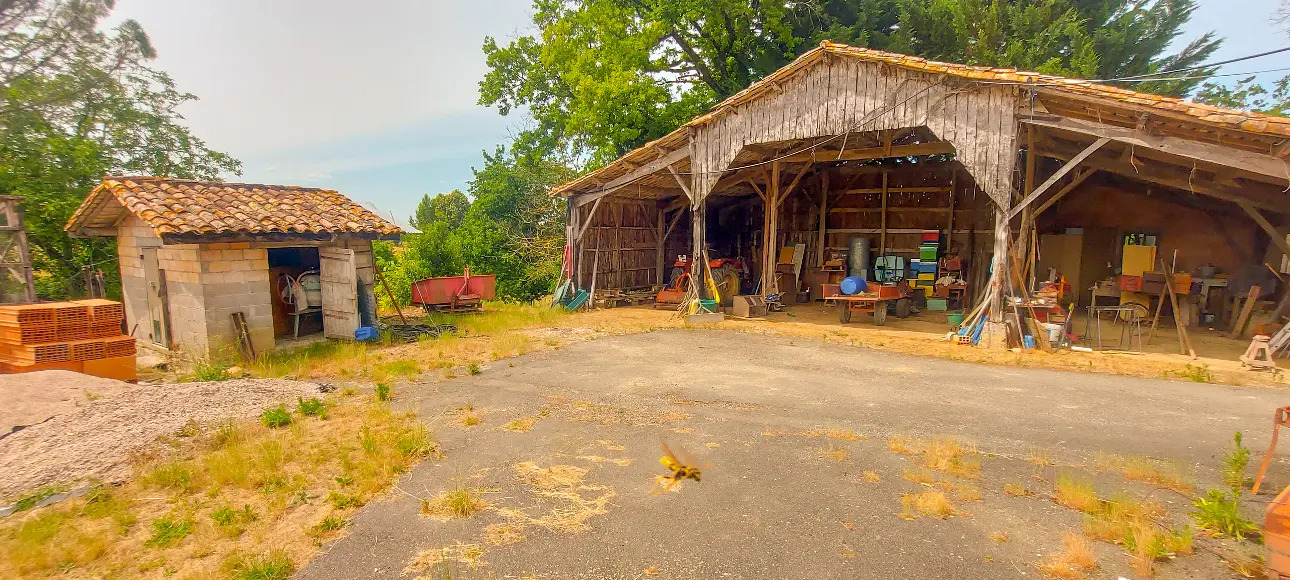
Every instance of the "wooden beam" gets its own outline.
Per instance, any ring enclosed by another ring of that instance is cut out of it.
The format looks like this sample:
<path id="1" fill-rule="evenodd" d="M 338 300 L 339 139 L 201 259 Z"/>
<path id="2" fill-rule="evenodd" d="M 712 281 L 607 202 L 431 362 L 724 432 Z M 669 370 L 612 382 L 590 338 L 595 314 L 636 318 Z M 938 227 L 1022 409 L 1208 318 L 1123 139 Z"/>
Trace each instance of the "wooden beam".
<path id="1" fill-rule="evenodd" d="M 951 175 L 951 183 L 949 191 L 949 212 L 947 228 L 946 252 L 952 252 L 953 248 L 952 244 L 953 240 L 954 211 L 955 205 L 955 190 L 957 171 L 954 171 Z"/>
<path id="2" fill-rule="evenodd" d="M 1287 243 L 1284 233 L 1280 233 L 1259 211 L 1247 202 L 1239 201 L 1236 203 L 1270 236 L 1272 243 L 1278 247 L 1284 253 L 1290 255 L 1290 243 Z"/>
<path id="3" fill-rule="evenodd" d="M 1141 130 L 1102 124 L 1070 118 L 1063 118 L 1059 120 L 1023 119 L 1022 122 L 1034 126 L 1048 127 L 1094 137 L 1111 139 L 1123 143 L 1211 164 L 1229 167 L 1271 179 L 1280 186 L 1290 183 L 1290 170 L 1286 160 L 1270 154 L 1262 154 L 1209 143 L 1168 136 L 1153 135 Z"/>
<path id="4" fill-rule="evenodd" d="M 673 165 L 669 165 L 667 168 L 669 172 L 674 178 L 684 192 L 687 197 L 690 198 L 692 205 L 694 201 L 690 184 L 685 182 L 675 169 Z"/>
<path id="5" fill-rule="evenodd" d="M 581 227 L 581 228 L 577 235 L 577 239 L 581 240 L 587 230 L 593 222 L 594 218 L 603 198 L 603 197 L 596 199 L 589 211 L 586 221 Z"/>
<path id="6" fill-rule="evenodd" d="M 1108 137 L 1101 137 L 1072 158 L 1044 182 L 1030 193 L 1006 214 L 1009 220 L 1040 196 L 1078 165 L 1110 141 Z"/>
<path id="7" fill-rule="evenodd" d="M 601 189 L 579 195 L 575 193 L 575 205 L 581 207 L 628 185 L 639 179 L 659 171 L 689 157 L 689 147 L 683 147 L 673 151 L 661 157 L 646 163 L 627 173 L 604 184 Z"/>
<path id="8" fill-rule="evenodd" d="M 1134 179 L 1166 186 L 1231 202 L 1247 202 L 1252 206 L 1267 211 L 1290 215 L 1290 207 L 1248 198 L 1240 194 L 1225 192 L 1218 185 L 1203 179 L 1195 179 L 1179 175 L 1168 175 L 1160 172 L 1159 164 L 1153 163 L 1140 164 L 1136 167 L 1119 161 L 1093 156 L 1082 162 L 1086 167 L 1125 176 Z M 1064 160 L 1072 156 L 1071 152 L 1055 148 L 1044 148 L 1043 155 Z"/>
<path id="9" fill-rule="evenodd" d="M 853 161 L 886 158 L 893 157 L 908 157 L 954 153 L 954 148 L 950 143 L 943 141 L 905 145 L 897 145 L 889 147 L 874 147 L 840 151 L 836 149 L 815 149 L 790 156 L 780 160 L 780 163 Z"/>
<path id="10" fill-rule="evenodd" d="M 936 187 L 896 187 L 887 189 L 891 193 L 945 193 L 951 189 L 946 186 L 938 186 Z M 882 193 L 884 189 L 880 188 L 857 188 L 847 189 L 837 193 L 844 195 L 867 194 L 873 194 Z"/>
<path id="11" fill-rule="evenodd" d="M 1036 216 L 1040 215 L 1070 192 L 1081 184 L 1097 170 L 1086 168 L 1084 170 L 1076 173 L 1072 180 L 1064 186 L 1052 197 L 1039 206 L 1034 212 Z"/>
<path id="12" fill-rule="evenodd" d="M 794 190 L 810 168 L 811 164 L 809 162 L 807 165 L 803 166 L 792 181 L 775 202 L 777 206 L 782 204 L 783 202 Z"/>

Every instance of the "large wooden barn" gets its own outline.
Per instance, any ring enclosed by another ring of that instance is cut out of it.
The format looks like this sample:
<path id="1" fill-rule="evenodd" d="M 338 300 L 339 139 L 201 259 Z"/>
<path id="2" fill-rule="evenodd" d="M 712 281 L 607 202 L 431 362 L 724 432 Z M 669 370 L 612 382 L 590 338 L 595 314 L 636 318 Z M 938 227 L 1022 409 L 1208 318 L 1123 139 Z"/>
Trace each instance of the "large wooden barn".
<path id="1" fill-rule="evenodd" d="M 1063 261 L 1070 284 L 1083 294 L 1121 265 L 1119 248 L 1126 234 L 1149 234 L 1159 256 L 1172 258 L 1178 271 L 1206 265 L 1231 273 L 1265 262 L 1278 266 L 1290 248 L 1285 236 L 1290 203 L 1290 119 L 1225 109 L 1079 80 L 1013 70 L 952 64 L 827 42 L 671 133 L 552 191 L 569 199 L 568 230 L 576 284 L 588 288 L 594 267 L 597 290 L 642 288 L 663 285 L 676 255 L 742 257 L 752 265 L 739 293 L 806 292 L 804 280 L 836 250 L 846 250 L 862 237 L 875 255 L 916 257 L 927 230 L 938 231 L 942 254 L 960 257 L 970 296 L 1000 315 L 1010 250 L 1030 260 Z M 799 288 L 782 288 L 774 273 L 782 248 L 800 245 L 805 249 Z M 1040 237 L 1050 249 L 1039 254 Z"/>

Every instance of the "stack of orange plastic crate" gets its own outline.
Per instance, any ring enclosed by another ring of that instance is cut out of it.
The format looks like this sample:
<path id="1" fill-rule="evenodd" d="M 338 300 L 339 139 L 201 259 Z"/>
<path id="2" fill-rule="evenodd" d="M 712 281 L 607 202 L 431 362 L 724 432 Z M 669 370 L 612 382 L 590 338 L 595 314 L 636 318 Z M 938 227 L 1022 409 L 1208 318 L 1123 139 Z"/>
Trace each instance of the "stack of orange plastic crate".
<path id="1" fill-rule="evenodd" d="M 136 380 L 136 347 L 134 337 L 122 335 L 121 328 L 124 313 L 123 304 L 110 300 L 93 299 L 86 300 L 25 305 L 0 305 L 0 372 L 18 373 L 52 369 L 70 370 L 96 376 L 129 381 Z"/>

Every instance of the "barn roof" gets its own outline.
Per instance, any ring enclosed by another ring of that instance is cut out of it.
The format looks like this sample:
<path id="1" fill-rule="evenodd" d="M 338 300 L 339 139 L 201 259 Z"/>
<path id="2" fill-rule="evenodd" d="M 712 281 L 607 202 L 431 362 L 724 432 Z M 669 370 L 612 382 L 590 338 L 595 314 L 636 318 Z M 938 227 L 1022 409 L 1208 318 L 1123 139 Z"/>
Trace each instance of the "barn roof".
<path id="1" fill-rule="evenodd" d="M 687 130 L 719 120 L 739 106 L 776 90 L 784 81 L 833 57 L 852 58 L 961 79 L 965 82 L 1021 84 L 1033 88 L 1053 113 L 1071 117 L 1080 117 L 1103 124 L 1133 127 L 1147 114 L 1166 120 L 1190 138 L 1260 153 L 1276 153 L 1290 143 L 1290 119 L 1192 102 L 1183 99 L 1134 91 L 1091 81 L 1005 68 L 978 66 L 942 62 L 901 54 L 851 46 L 826 41 L 789 64 L 723 101 L 669 134 L 636 149 L 607 165 L 554 188 L 552 195 L 565 196 L 595 191 L 643 166 L 675 160 L 684 165 L 681 149 L 687 147 Z"/>
<path id="2" fill-rule="evenodd" d="M 322 236 L 340 234 L 361 238 L 381 238 L 394 236 L 402 232 L 399 228 L 334 190 L 292 186 L 215 182 L 143 176 L 106 177 L 89 195 L 71 217 L 65 229 L 74 235 L 113 235 L 115 226 L 128 212 L 138 217 L 163 238 L 170 236 L 253 236 L 271 234 Z"/>

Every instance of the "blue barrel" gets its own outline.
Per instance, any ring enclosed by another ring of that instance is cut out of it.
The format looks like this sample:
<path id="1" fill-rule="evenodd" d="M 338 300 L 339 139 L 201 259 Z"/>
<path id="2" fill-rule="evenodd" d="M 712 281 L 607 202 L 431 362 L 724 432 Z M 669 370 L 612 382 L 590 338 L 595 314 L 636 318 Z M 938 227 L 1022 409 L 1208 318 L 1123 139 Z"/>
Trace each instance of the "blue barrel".
<path id="1" fill-rule="evenodd" d="M 840 290 L 843 295 L 855 295 L 867 291 L 867 283 L 863 278 L 855 276 L 850 276 L 843 279 L 840 284 Z"/>

